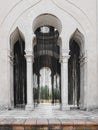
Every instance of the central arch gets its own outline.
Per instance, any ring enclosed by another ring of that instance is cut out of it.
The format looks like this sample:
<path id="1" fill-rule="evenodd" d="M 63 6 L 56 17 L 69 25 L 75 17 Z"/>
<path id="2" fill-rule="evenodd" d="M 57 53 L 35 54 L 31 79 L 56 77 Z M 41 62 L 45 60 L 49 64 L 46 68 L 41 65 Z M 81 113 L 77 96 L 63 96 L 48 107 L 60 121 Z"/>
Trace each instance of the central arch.
<path id="1" fill-rule="evenodd" d="M 52 102 L 53 104 L 56 100 L 55 98 L 56 96 L 56 91 L 55 93 L 56 88 L 54 86 L 56 81 L 57 84 L 57 80 L 58 79 L 54 80 L 55 75 L 57 75 L 58 74 L 60 78 L 60 65 L 59 61 L 60 49 L 58 45 L 58 40 L 60 32 L 61 34 L 62 26 L 60 21 L 56 16 L 49 14 L 42 14 L 35 19 L 33 23 L 33 30 L 36 36 L 36 45 L 34 47 L 34 61 L 35 61 L 33 65 L 33 73 L 36 73 L 38 80 L 37 79 L 38 87 L 38 93 L 39 93 L 41 92 L 39 90 L 41 89 L 39 77 L 40 77 L 40 72 L 41 68 L 46 67 L 44 68 L 49 67 L 51 71 L 51 76 L 52 96 Z M 61 93 L 61 86 L 59 82 L 58 87 L 59 93 Z M 57 99 L 61 102 L 60 95 Z M 39 96 L 41 94 L 39 94 L 37 95 Z M 40 102 L 38 99 L 38 103 Z M 39 97 L 37 98 L 39 99 Z"/>
<path id="2" fill-rule="evenodd" d="M 56 102 L 55 101 L 55 93 L 54 82 L 58 82 L 54 80 L 54 76 L 57 74 L 59 74 L 60 77 L 60 70 L 59 55 L 60 55 L 59 46 L 57 44 L 58 39 L 59 35 L 59 33 L 56 28 L 52 27 L 54 26 L 44 25 L 46 26 L 42 26 L 36 29 L 38 30 L 35 31 L 36 39 L 37 43 L 36 44 L 34 47 L 34 58 L 33 71 L 38 77 L 38 92 L 39 94 L 40 84 L 39 80 L 40 72 L 41 68 L 45 67 L 49 67 L 51 70 L 51 78 L 52 94 L 52 103 Z M 60 91 L 60 87 L 59 85 L 61 84 L 58 84 L 59 89 Z M 45 78 L 47 77 L 43 77 L 47 80 L 49 80 Z M 39 100 L 39 97 L 38 98 Z M 59 100 L 60 102 L 60 99 Z"/>

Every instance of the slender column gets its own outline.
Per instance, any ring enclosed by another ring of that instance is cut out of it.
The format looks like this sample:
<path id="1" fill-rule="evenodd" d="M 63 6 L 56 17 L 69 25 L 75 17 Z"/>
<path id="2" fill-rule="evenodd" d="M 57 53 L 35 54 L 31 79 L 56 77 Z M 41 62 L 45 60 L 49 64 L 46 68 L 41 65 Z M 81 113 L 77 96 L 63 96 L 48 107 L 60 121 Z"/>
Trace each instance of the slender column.
<path id="1" fill-rule="evenodd" d="M 51 77 L 52 89 L 52 103 L 54 103 L 54 75 L 52 73 Z"/>
<path id="2" fill-rule="evenodd" d="M 29 52 L 30 51 L 26 51 L 26 55 L 25 55 L 27 63 L 27 101 L 26 110 L 34 110 L 34 105 L 33 92 L 33 66 L 34 58 L 31 51 Z"/>
<path id="3" fill-rule="evenodd" d="M 37 77 L 38 89 L 38 98 L 37 103 L 41 102 L 40 101 L 40 75 L 39 73 Z"/>
<path id="4" fill-rule="evenodd" d="M 59 83 L 60 95 L 60 104 L 61 102 L 61 73 L 59 79 Z"/>
<path id="5" fill-rule="evenodd" d="M 70 109 L 68 105 L 68 60 L 70 56 L 68 55 L 70 54 L 67 54 L 70 52 L 68 51 L 69 52 L 64 54 L 62 54 L 60 61 L 61 59 L 61 109 L 64 110 L 69 110 Z"/>

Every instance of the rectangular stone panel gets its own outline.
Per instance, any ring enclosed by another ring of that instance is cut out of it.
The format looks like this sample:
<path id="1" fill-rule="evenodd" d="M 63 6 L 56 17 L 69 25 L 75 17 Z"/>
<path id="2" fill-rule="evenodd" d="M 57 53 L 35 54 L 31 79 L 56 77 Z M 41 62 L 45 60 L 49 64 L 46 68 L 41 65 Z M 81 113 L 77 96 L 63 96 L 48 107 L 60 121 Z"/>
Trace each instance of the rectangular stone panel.
<path id="1" fill-rule="evenodd" d="M 62 130 L 62 127 L 60 126 L 49 126 L 49 130 Z"/>
<path id="2" fill-rule="evenodd" d="M 61 130 L 61 124 L 60 120 L 56 119 L 49 119 L 49 130 Z"/>
<path id="3" fill-rule="evenodd" d="M 37 119 L 37 124 L 35 125 L 40 126 L 48 126 L 48 120 L 46 119 Z"/>
<path id="4" fill-rule="evenodd" d="M 56 119 L 49 119 L 49 121 L 48 121 L 50 126 L 60 126 L 61 124 L 60 120 Z"/>
<path id="5" fill-rule="evenodd" d="M 10 126 L 0 126 L 0 130 L 12 130 L 12 127 Z"/>
<path id="6" fill-rule="evenodd" d="M 64 126 L 73 126 L 74 124 L 73 120 L 66 119 L 62 119 L 60 120 L 63 127 Z"/>
<path id="7" fill-rule="evenodd" d="M 25 130 L 24 127 L 25 126 L 13 126 L 13 130 Z"/>
<path id="8" fill-rule="evenodd" d="M 32 127 L 26 126 L 24 130 L 48 130 L 48 127 L 42 127 L 38 126 Z"/>
<path id="9" fill-rule="evenodd" d="M 98 126 L 87 126 L 86 125 L 85 130 L 98 130 Z"/>
<path id="10" fill-rule="evenodd" d="M 74 127 L 72 126 L 66 126 L 62 127 L 62 130 L 74 130 Z"/>
<path id="11" fill-rule="evenodd" d="M 14 119 L 2 119 L 4 120 L 0 121 L 0 125 L 11 125 L 14 121 Z"/>
<path id="12" fill-rule="evenodd" d="M 85 126 L 74 126 L 74 129 L 72 130 L 85 130 Z"/>
<path id="13" fill-rule="evenodd" d="M 27 126 L 36 126 L 37 120 L 35 119 L 27 119 L 24 124 Z"/>
<path id="14" fill-rule="evenodd" d="M 32 130 L 48 130 L 48 127 L 47 127 L 35 126 L 37 127 L 33 127 Z"/>
<path id="15" fill-rule="evenodd" d="M 11 123 L 14 125 L 19 125 L 17 126 L 21 125 L 20 126 L 25 124 L 25 121 L 27 120 L 23 119 L 16 119 Z"/>
<path id="16" fill-rule="evenodd" d="M 31 130 L 34 129 L 30 126 L 25 126 L 25 130 Z"/>

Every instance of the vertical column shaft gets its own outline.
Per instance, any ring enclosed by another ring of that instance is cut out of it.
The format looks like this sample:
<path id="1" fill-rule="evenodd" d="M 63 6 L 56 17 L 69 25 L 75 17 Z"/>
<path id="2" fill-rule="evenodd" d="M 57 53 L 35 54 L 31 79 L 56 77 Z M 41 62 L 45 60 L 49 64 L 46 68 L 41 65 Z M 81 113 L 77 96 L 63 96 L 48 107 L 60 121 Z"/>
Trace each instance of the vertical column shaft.
<path id="1" fill-rule="evenodd" d="M 32 52 L 28 52 L 30 53 L 26 52 L 26 55 L 25 55 L 27 63 L 27 101 L 26 110 L 33 110 L 34 109 L 34 105 L 33 92 L 33 57 Z"/>
<path id="2" fill-rule="evenodd" d="M 61 109 L 64 110 L 69 110 L 68 103 L 68 63 L 69 55 L 67 54 L 68 55 L 63 55 L 61 58 Z"/>

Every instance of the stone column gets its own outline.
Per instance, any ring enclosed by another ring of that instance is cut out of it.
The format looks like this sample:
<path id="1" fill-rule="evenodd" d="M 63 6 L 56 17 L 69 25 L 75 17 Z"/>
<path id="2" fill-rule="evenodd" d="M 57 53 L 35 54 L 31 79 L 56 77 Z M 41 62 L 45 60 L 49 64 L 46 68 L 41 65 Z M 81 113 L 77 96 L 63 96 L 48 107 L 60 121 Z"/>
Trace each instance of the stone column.
<path id="1" fill-rule="evenodd" d="M 60 59 L 61 65 L 61 109 L 64 110 L 69 110 L 70 109 L 68 105 L 68 60 L 70 56 L 69 55 L 69 51 L 68 50 L 64 50 L 64 54 L 63 52 L 62 55 Z"/>
<path id="2" fill-rule="evenodd" d="M 39 73 L 37 77 L 38 89 L 38 98 L 37 103 L 40 103 L 40 75 Z"/>
<path id="3" fill-rule="evenodd" d="M 54 103 L 54 75 L 52 73 L 51 77 L 52 89 L 52 103 Z"/>
<path id="4" fill-rule="evenodd" d="M 34 105 L 33 92 L 33 65 L 34 59 L 33 55 L 31 51 L 26 51 L 26 55 L 25 55 L 27 63 L 27 101 L 26 110 L 34 110 Z"/>

